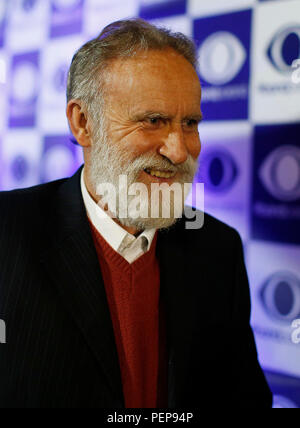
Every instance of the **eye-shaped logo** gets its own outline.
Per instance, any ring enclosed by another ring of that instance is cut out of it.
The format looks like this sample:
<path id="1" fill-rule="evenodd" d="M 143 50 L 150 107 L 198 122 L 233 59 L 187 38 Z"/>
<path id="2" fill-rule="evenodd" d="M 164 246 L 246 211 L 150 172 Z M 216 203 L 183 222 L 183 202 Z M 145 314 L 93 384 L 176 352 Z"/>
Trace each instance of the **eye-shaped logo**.
<path id="1" fill-rule="evenodd" d="M 82 2 L 82 0 L 52 0 L 53 5 L 58 9 L 61 10 L 65 10 L 74 9 L 79 6 Z"/>
<path id="2" fill-rule="evenodd" d="M 53 77 L 53 85 L 56 91 L 59 92 L 65 91 L 67 82 L 68 66 L 67 64 L 61 64 L 55 71 Z"/>
<path id="3" fill-rule="evenodd" d="M 237 178 L 238 174 L 238 168 L 235 161 L 230 152 L 224 149 L 214 149 L 204 154 L 202 159 L 202 163 L 200 163 L 200 172 L 201 180 L 205 183 L 206 189 L 212 192 L 219 192 L 217 193 L 225 192 L 231 189 L 235 182 Z"/>
<path id="4" fill-rule="evenodd" d="M 56 144 L 47 150 L 44 156 L 42 164 L 42 175 L 44 181 L 50 181 L 62 178 L 69 175 L 73 172 L 75 163 L 73 155 L 69 148 L 60 144 Z"/>
<path id="5" fill-rule="evenodd" d="M 275 395 L 273 398 L 273 409 L 298 409 L 298 406 L 291 400 L 289 398 L 278 395 Z"/>
<path id="6" fill-rule="evenodd" d="M 300 317 L 300 281 L 297 276 L 289 272 L 277 272 L 267 279 L 263 285 L 260 294 L 261 300 L 264 307 L 269 316 L 277 320 L 290 322 Z"/>
<path id="7" fill-rule="evenodd" d="M 22 155 L 17 155 L 13 160 L 11 164 L 11 171 L 12 175 L 16 181 L 22 181 L 26 176 L 29 170 L 29 166 L 26 158 Z"/>
<path id="8" fill-rule="evenodd" d="M 271 42 L 267 50 L 267 54 L 272 64 L 279 72 L 284 73 L 291 73 L 291 67 L 295 59 L 300 58 L 300 26 L 298 23 L 297 25 L 286 28 L 277 33 Z"/>
<path id="9" fill-rule="evenodd" d="M 22 9 L 26 12 L 30 12 L 35 6 L 37 2 L 37 0 L 22 0 Z"/>
<path id="10" fill-rule="evenodd" d="M 300 198 L 300 150 L 297 146 L 282 146 L 271 152 L 262 165 L 259 171 L 260 178 L 266 190 L 275 198 L 279 200 L 289 202 L 294 201 Z"/>
<path id="11" fill-rule="evenodd" d="M 242 68 L 246 60 L 247 56 L 246 50 L 239 39 L 234 34 L 227 32 L 216 32 L 210 36 L 203 42 L 198 51 L 199 67 L 200 75 L 208 82 L 214 85 L 223 85 L 228 83 L 236 77 Z"/>
<path id="12" fill-rule="evenodd" d="M 33 101 L 37 95 L 38 89 L 38 81 L 39 79 L 37 67 L 33 63 L 28 61 L 19 64 L 14 71 L 13 77 L 12 88 L 12 95 L 14 99 L 24 103 L 28 103 Z"/>

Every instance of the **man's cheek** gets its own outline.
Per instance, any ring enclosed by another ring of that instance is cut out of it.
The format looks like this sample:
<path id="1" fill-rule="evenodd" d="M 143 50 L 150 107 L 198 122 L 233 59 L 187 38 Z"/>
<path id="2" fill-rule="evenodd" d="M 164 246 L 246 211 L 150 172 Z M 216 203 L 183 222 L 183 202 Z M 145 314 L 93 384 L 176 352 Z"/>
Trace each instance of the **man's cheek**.
<path id="1" fill-rule="evenodd" d="M 123 141 L 126 145 L 126 149 L 133 159 L 137 158 L 142 155 L 148 153 L 154 154 L 158 145 L 159 137 L 154 135 L 147 132 L 143 129 L 139 128 L 127 138 Z"/>

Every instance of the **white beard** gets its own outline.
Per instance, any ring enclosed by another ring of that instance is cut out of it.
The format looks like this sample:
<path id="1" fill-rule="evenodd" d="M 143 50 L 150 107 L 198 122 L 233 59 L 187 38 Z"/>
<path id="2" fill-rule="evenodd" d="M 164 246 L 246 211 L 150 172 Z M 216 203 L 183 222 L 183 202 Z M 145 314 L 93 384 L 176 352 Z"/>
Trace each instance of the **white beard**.
<path id="1" fill-rule="evenodd" d="M 105 201 L 108 205 L 108 208 L 123 226 L 128 227 L 133 227 L 139 230 L 152 229 L 152 228 L 159 229 L 169 228 L 178 221 L 178 212 L 183 213 L 184 209 L 184 204 L 187 194 L 184 194 L 183 183 L 192 183 L 198 168 L 198 160 L 194 160 L 190 154 L 185 163 L 176 166 L 166 159 L 157 155 L 142 155 L 134 159 L 129 159 L 126 152 L 109 143 L 106 135 L 103 135 L 94 141 L 91 148 L 91 159 L 89 173 L 89 179 L 95 191 L 101 183 L 111 183 L 116 190 L 116 201 L 111 200 L 105 196 Z M 170 194 L 170 203 L 167 203 L 170 214 L 167 219 L 162 216 L 164 203 L 161 197 L 159 203 L 159 214 L 158 218 L 151 218 L 151 188 L 148 188 L 148 193 L 147 198 L 141 198 L 140 211 L 148 209 L 148 217 L 143 217 L 133 218 L 130 214 L 130 210 L 126 206 L 130 207 L 131 203 L 136 196 L 127 195 L 127 205 L 124 206 L 124 197 L 119 199 L 120 191 L 128 193 L 129 187 L 134 183 L 139 183 L 138 178 L 141 172 L 146 168 L 154 170 L 170 170 L 179 172 L 180 179 L 177 182 L 182 186 L 182 196 L 181 200 L 174 200 L 174 195 L 172 191 Z M 127 175 L 127 189 L 119 189 L 119 176 Z M 127 218 L 122 217 L 118 214 L 127 212 Z M 116 211 L 109 209 L 115 205 Z M 100 199 L 100 206 L 104 207 Z"/>

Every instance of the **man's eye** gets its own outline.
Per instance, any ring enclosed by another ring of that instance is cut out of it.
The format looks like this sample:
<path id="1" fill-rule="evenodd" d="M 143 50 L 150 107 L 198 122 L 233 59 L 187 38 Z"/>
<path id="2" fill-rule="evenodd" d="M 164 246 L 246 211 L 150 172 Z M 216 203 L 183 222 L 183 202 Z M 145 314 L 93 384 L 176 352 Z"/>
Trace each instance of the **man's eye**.
<path id="1" fill-rule="evenodd" d="M 188 119 L 186 123 L 188 127 L 196 127 L 198 126 L 198 122 L 194 119 L 190 119 L 189 121 Z"/>
<path id="2" fill-rule="evenodd" d="M 151 118 L 146 118 L 145 121 L 146 124 L 156 128 L 161 126 L 162 124 L 163 126 L 163 119 L 158 117 L 155 117 Z"/>
<path id="3" fill-rule="evenodd" d="M 154 125 L 159 124 L 161 119 L 159 118 L 150 118 L 148 119 L 149 123 L 150 123 Z"/>

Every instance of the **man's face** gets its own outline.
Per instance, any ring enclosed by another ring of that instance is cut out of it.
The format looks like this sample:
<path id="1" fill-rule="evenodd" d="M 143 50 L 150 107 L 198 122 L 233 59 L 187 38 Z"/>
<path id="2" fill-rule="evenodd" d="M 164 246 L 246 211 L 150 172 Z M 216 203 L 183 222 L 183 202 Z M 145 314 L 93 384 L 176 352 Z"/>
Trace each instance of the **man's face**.
<path id="1" fill-rule="evenodd" d="M 91 161 L 89 168 L 91 182 L 95 188 L 101 182 L 109 182 L 117 186 L 119 175 L 124 174 L 128 176 L 128 186 L 135 182 L 146 184 L 151 197 L 151 183 L 181 184 L 192 182 L 198 167 L 198 158 L 201 146 L 198 131 L 198 124 L 201 119 L 200 101 L 201 97 L 201 89 L 199 79 L 192 65 L 183 57 L 171 49 L 137 54 L 134 58 L 114 60 L 108 69 L 105 85 L 107 92 L 104 105 L 105 133 L 92 142 Z M 135 226 L 141 229 L 154 227 L 159 228 L 171 226 L 177 219 L 171 218 L 146 219 L 142 220 L 126 218 L 119 221 L 126 226 Z"/>

